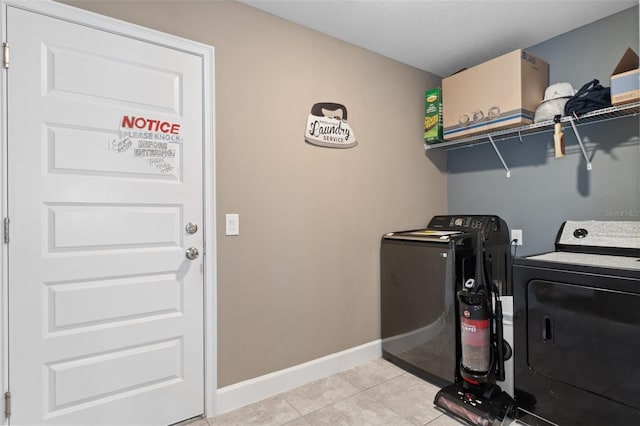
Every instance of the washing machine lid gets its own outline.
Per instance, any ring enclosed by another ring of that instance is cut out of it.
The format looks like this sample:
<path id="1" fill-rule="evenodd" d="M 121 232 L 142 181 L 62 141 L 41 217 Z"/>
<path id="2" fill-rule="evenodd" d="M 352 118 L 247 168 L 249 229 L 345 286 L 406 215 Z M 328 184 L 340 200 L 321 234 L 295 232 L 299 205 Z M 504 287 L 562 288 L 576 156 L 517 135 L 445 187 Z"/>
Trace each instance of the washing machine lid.
<path id="1" fill-rule="evenodd" d="M 464 233 L 461 231 L 449 231 L 426 229 L 420 229 L 418 230 L 414 230 L 395 232 L 388 233 L 383 236 L 383 239 L 409 240 L 416 241 L 429 242 L 447 244 L 454 238 Z"/>

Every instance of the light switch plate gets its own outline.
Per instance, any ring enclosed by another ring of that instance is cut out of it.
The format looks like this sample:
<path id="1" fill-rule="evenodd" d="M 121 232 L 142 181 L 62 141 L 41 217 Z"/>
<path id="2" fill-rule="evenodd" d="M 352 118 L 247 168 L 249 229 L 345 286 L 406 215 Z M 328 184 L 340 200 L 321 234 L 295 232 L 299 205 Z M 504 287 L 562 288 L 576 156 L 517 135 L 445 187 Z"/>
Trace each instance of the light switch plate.
<path id="1" fill-rule="evenodd" d="M 239 214 L 226 214 L 226 235 L 228 236 L 239 235 Z"/>

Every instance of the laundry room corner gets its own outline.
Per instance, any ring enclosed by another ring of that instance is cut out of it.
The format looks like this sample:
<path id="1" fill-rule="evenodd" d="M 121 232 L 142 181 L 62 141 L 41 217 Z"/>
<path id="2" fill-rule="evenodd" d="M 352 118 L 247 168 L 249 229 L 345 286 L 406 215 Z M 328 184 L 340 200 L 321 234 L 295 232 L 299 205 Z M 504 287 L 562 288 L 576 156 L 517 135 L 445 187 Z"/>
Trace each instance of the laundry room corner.
<path id="1" fill-rule="evenodd" d="M 585 157 L 570 126 L 565 130 L 566 154 L 563 158 L 554 158 L 552 131 L 522 136 L 522 143 L 517 137 L 495 142 L 511 171 L 511 178 L 506 178 L 500 161 L 490 144 L 452 150 L 448 151 L 448 202 L 450 215 L 470 212 L 498 214 L 506 220 L 510 228 L 523 230 L 524 245 L 515 247 L 518 256 L 552 250 L 558 227 L 566 220 L 639 220 L 638 207 L 640 203 L 640 140 L 638 136 L 639 118 L 636 113 L 626 118 L 579 126 L 578 131 L 587 153 Z M 570 82 L 577 91 L 585 82 L 597 79 L 605 86 L 610 86 L 610 77 L 616 65 L 628 47 L 637 52 L 639 48 L 638 11 L 637 6 L 527 48 L 529 52 L 549 62 L 549 83 Z M 588 171 L 587 158 L 593 166 Z"/>

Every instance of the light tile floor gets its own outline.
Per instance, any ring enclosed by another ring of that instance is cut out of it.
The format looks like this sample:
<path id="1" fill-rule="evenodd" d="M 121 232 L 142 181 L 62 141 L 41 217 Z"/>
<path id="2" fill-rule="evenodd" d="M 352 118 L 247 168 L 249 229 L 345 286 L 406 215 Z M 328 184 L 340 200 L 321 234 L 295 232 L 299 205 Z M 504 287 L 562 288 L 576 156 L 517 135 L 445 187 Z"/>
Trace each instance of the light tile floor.
<path id="1" fill-rule="evenodd" d="M 302 386 L 219 416 L 199 420 L 188 426 L 234 426 L 238 425 L 287 426 L 373 426 L 377 425 L 392 426 L 459 426 L 461 423 L 445 415 L 434 407 L 433 400 L 439 388 L 410 374 L 382 359 L 377 359 L 354 368 Z"/>

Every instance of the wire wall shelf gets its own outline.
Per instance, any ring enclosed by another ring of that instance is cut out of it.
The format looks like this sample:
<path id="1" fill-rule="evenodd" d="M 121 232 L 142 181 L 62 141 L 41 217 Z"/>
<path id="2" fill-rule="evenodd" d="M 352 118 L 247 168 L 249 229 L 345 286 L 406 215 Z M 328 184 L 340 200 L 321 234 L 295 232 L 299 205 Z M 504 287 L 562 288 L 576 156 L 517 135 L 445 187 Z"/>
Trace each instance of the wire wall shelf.
<path id="1" fill-rule="evenodd" d="M 475 135 L 464 138 L 454 140 L 431 143 L 425 143 L 425 149 L 444 149 L 448 150 L 490 143 L 501 161 L 507 173 L 507 177 L 510 177 L 510 171 L 495 144 L 496 141 L 518 138 L 522 143 L 522 136 L 545 132 L 553 129 L 555 122 L 552 120 L 545 121 L 524 126 L 500 130 L 492 132 Z M 579 117 L 568 116 L 562 117 L 560 121 L 564 127 L 571 127 L 580 146 L 587 163 L 587 169 L 591 171 L 592 167 L 578 131 L 577 127 L 591 123 L 603 122 L 620 118 L 635 116 L 640 113 L 640 102 L 635 102 L 593 111 L 585 114 Z"/>
<path id="2" fill-rule="evenodd" d="M 425 149 L 450 149 L 483 143 L 489 143 L 489 136 L 495 141 L 504 140 L 542 132 L 553 129 L 554 124 L 553 120 L 546 121 L 524 126 L 500 130 L 492 132 L 475 135 L 459 139 L 434 143 L 430 144 L 425 144 Z M 638 115 L 640 112 L 640 102 L 636 102 L 618 106 L 614 106 L 590 112 L 578 118 L 567 116 L 561 118 L 561 123 L 568 123 L 566 127 L 570 126 L 570 120 L 573 120 L 576 126 L 578 126 L 590 123 L 606 121 L 623 117 Z"/>

